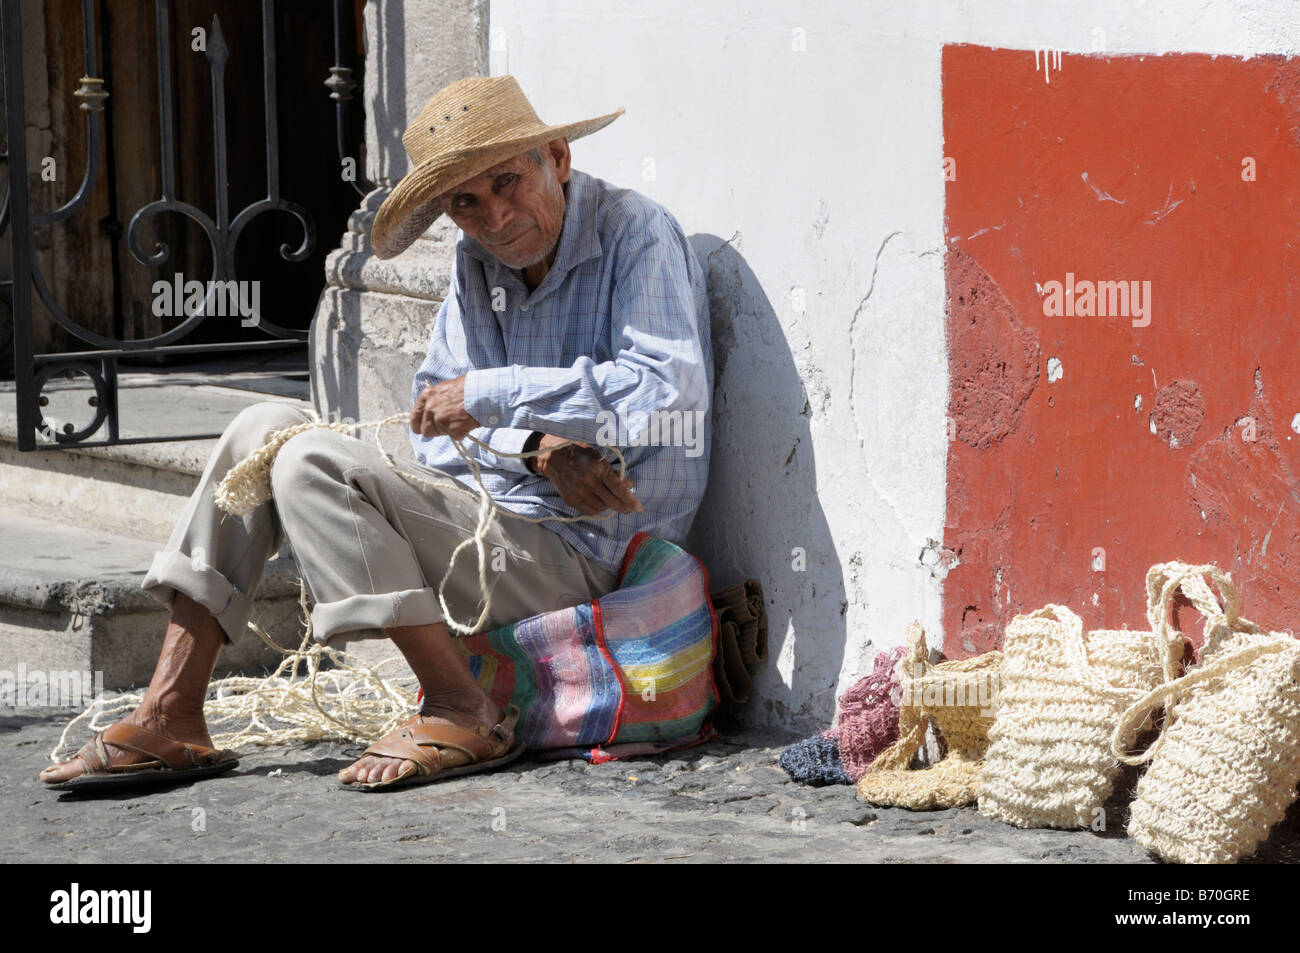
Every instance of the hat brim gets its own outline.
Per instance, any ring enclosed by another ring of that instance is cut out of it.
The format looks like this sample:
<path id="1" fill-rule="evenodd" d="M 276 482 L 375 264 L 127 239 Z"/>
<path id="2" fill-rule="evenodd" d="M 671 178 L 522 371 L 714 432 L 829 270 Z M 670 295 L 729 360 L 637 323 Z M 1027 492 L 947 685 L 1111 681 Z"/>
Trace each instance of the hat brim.
<path id="1" fill-rule="evenodd" d="M 421 164 L 401 179 L 381 205 L 371 226 L 370 243 L 374 254 L 381 259 L 394 258 L 417 240 L 442 213 L 436 198 L 454 185 L 476 176 L 511 157 L 558 138 L 565 138 L 571 141 L 596 132 L 623 114 L 625 110 L 621 108 L 614 112 L 595 118 L 558 126 L 551 126 L 532 134 L 470 149 L 457 151 Z"/>

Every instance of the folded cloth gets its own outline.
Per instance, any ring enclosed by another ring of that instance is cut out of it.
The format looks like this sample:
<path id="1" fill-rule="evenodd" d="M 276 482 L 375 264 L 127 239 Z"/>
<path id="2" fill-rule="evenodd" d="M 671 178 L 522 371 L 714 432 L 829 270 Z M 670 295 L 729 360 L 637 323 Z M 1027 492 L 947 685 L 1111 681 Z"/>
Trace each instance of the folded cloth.
<path id="1" fill-rule="evenodd" d="M 752 678 L 744 663 L 741 645 L 741 628 L 728 609 L 720 614 L 719 633 L 719 649 L 715 662 L 715 676 L 723 702 L 734 706 L 747 701 L 752 692 Z"/>
<path id="2" fill-rule="evenodd" d="M 714 675 L 722 703 L 727 706 L 739 706 L 748 701 L 752 691 L 752 676 L 767 658 L 767 624 L 761 587 L 755 579 L 747 579 L 742 583 L 709 595 L 718 620 L 719 645 L 714 662 Z"/>

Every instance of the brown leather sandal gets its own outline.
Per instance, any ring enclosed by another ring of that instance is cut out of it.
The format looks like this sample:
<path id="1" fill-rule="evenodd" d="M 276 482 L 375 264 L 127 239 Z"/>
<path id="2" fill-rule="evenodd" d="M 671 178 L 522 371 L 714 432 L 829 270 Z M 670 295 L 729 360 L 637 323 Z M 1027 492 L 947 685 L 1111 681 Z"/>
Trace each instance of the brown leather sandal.
<path id="1" fill-rule="evenodd" d="M 524 743 L 515 741 L 514 729 L 520 715 L 519 709 L 513 704 L 507 706 L 500 722 L 489 729 L 486 725 L 472 730 L 449 724 L 425 724 L 418 721 L 419 716 L 370 745 L 362 754 L 409 760 L 416 765 L 392 779 L 375 782 L 339 782 L 347 789 L 375 791 L 435 782 L 452 777 L 492 770 L 517 759 L 525 749 Z"/>
<path id="2" fill-rule="evenodd" d="M 98 791 L 121 788 L 173 784 L 204 778 L 233 769 L 239 762 L 233 752 L 179 741 L 154 730 L 131 724 L 117 723 L 101 732 L 79 750 L 73 757 L 82 761 L 86 768 L 82 775 L 60 782 L 46 782 L 48 788 L 55 790 L 77 790 L 94 789 Z M 153 760 L 129 764 L 111 764 L 106 744 L 149 756 Z"/>

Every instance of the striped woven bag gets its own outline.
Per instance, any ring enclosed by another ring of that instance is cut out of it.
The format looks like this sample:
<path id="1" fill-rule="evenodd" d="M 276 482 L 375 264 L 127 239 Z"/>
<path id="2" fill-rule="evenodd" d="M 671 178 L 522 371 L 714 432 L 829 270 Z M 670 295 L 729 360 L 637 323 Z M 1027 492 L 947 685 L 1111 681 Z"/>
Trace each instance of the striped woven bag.
<path id="1" fill-rule="evenodd" d="M 621 570 L 619 587 L 594 602 L 543 613 L 501 628 L 455 640 L 481 688 L 502 708 L 513 702 L 522 712 L 515 733 L 531 749 L 551 750 L 555 756 L 580 756 L 596 762 L 690 745 L 715 736 L 706 720 L 719 700 L 712 673 L 718 626 L 708 593 L 708 575 L 701 562 L 672 543 L 640 533 L 630 542 Z"/>
<path id="2" fill-rule="evenodd" d="M 1129 764 L 1151 763 L 1137 784 L 1127 832 L 1144 847 L 1168 861 L 1191 863 L 1231 863 L 1254 852 L 1296 798 L 1300 774 L 1300 643 L 1286 633 L 1268 632 L 1239 615 L 1238 595 L 1228 575 L 1212 565 L 1187 567 L 1192 576 L 1183 588 L 1206 620 L 1201 660 L 1176 681 L 1164 684 L 1133 703 L 1114 730 L 1113 754 Z M 1165 714 L 1161 735 L 1141 755 L 1128 754 L 1137 726 L 1163 705 Z M 1202 575 L 1212 578 L 1224 600 L 1222 609 Z"/>
<path id="3" fill-rule="evenodd" d="M 1112 752 L 1113 731 L 1124 711 L 1151 689 L 1178 676 L 1183 652 L 1183 637 L 1160 620 L 1167 619 L 1174 595 L 1194 571 L 1181 563 L 1153 565 L 1146 576 L 1147 612 L 1151 630 L 1096 630 L 1084 635 L 1081 619 L 1065 606 L 1053 605 L 1014 618 L 1005 631 L 1001 705 L 993 727 L 980 785 L 979 810 L 985 815 L 1022 828 L 1069 828 L 1105 827 L 1104 806 L 1121 765 Z"/>

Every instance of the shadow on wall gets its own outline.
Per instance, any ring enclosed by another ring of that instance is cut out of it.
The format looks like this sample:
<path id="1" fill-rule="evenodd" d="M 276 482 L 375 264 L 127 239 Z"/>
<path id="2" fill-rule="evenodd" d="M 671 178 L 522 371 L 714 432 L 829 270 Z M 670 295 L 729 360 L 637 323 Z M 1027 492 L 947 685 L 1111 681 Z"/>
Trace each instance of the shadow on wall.
<path id="1" fill-rule="evenodd" d="M 847 605 L 842 568 L 819 500 L 810 432 L 811 407 L 778 317 L 744 258 L 726 241 L 714 235 L 698 234 L 689 239 L 707 273 L 715 370 L 711 468 L 707 492 L 688 538 L 688 548 L 706 564 L 714 589 L 754 577 L 763 587 L 769 623 L 769 658 L 755 679 L 753 696 L 741 714 L 745 721 L 808 732 L 830 727 L 847 639 L 845 616 Z M 788 686 L 778 669 L 790 673 Z"/>
<path id="2" fill-rule="evenodd" d="M 312 383 L 312 400 L 317 414 L 360 420 L 361 416 L 357 369 L 361 340 L 355 330 L 360 324 L 359 305 L 356 295 L 341 294 L 342 289 L 327 286 L 318 303 L 308 342 L 308 357 Z"/>
<path id="3" fill-rule="evenodd" d="M 411 384 L 423 356 L 406 352 L 391 339 L 371 333 L 384 323 L 415 326 L 438 308 L 422 299 L 411 299 L 401 309 L 354 289 L 326 287 L 318 305 L 308 344 L 312 380 L 311 397 L 316 411 L 323 416 L 369 422 L 411 408 Z M 403 427 L 390 426 L 384 430 L 382 441 L 389 452 L 408 460 L 412 450 Z M 373 440 L 373 431 L 365 431 L 366 440 Z"/>
<path id="4" fill-rule="evenodd" d="M 752 270 L 732 245 L 715 235 L 699 234 L 689 239 L 707 274 L 715 371 L 712 454 L 708 488 L 686 546 L 706 564 L 714 590 L 753 576 L 763 586 L 769 623 L 769 659 L 755 677 L 752 699 L 739 714 L 745 722 L 806 733 L 830 727 L 846 646 L 846 589 L 842 567 L 820 502 L 810 435 L 811 407 L 783 329 Z M 318 411 L 365 421 L 409 408 L 411 380 L 420 363 L 425 335 L 420 333 L 421 355 L 401 353 L 396 334 L 381 329 L 424 320 L 415 313 L 430 302 L 412 300 L 409 311 L 397 311 L 392 296 L 377 302 L 355 289 L 325 288 L 310 337 L 313 397 Z M 393 427 L 384 444 L 403 458 L 410 457 L 409 445 Z"/>

